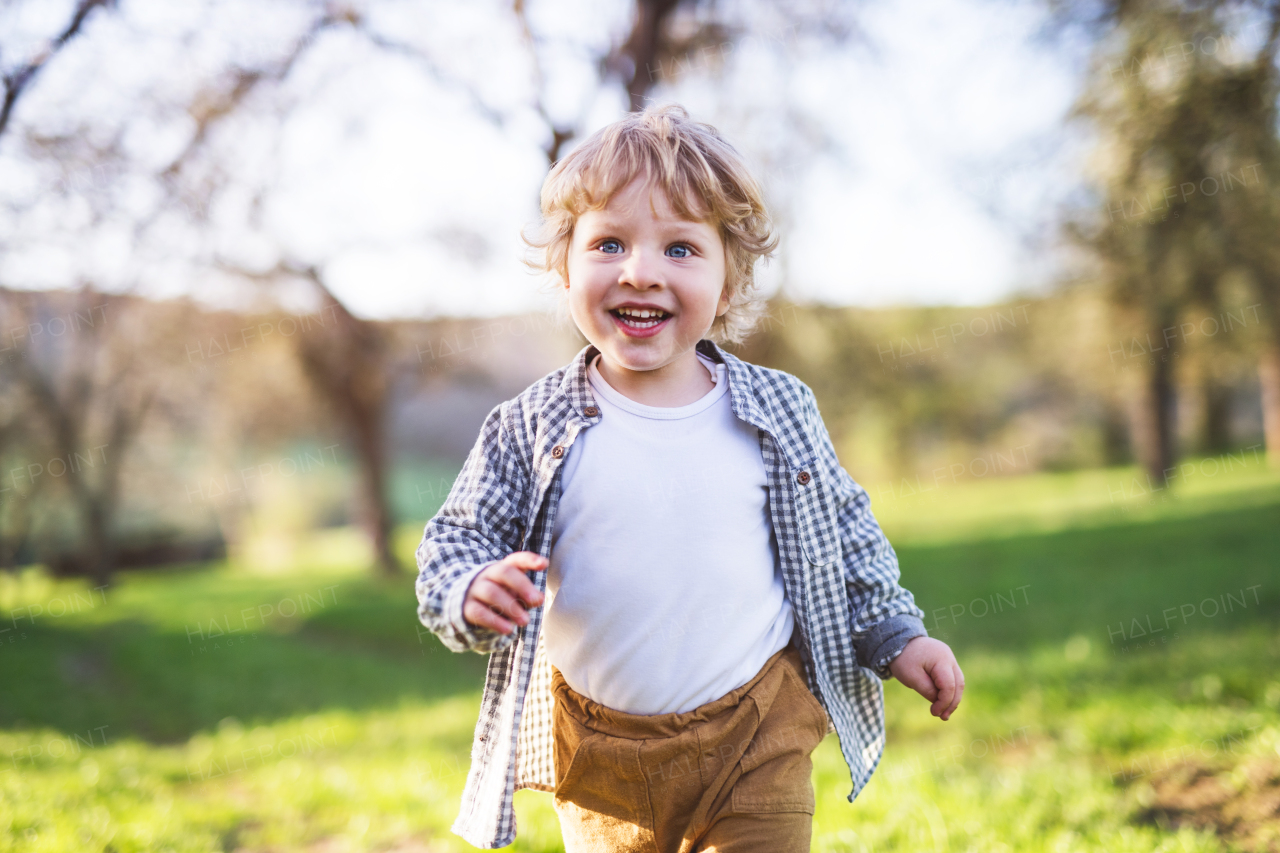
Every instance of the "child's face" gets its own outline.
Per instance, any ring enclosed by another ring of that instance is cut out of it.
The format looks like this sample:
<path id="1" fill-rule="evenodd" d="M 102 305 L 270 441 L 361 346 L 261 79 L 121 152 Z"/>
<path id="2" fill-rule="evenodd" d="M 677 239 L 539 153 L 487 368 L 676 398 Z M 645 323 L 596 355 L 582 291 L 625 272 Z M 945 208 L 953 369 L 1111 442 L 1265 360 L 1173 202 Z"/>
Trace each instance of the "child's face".
<path id="1" fill-rule="evenodd" d="M 571 315 L 584 336 L 600 350 L 609 365 L 628 371 L 655 371 L 691 354 L 696 343 L 706 335 L 716 317 L 729 309 L 724 243 L 715 224 L 679 219 L 663 191 L 637 178 L 613 197 L 605 208 L 585 212 L 577 218 L 568 257 L 568 296 Z M 618 308 L 628 306 L 648 306 L 667 313 L 661 320 L 620 317 Z"/>

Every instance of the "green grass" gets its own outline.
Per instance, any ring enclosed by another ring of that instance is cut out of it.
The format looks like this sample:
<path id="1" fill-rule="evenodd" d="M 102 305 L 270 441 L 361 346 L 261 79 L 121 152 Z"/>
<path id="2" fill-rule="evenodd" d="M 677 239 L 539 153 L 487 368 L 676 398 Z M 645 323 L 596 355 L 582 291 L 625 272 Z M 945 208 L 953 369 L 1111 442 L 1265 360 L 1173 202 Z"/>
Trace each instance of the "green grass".
<path id="1" fill-rule="evenodd" d="M 955 647 L 968 681 L 964 704 L 948 724 L 929 717 L 926 701 L 891 681 L 887 686 L 888 748 L 879 770 L 854 805 L 834 735 L 816 751 L 815 851 L 1224 851 L 1246 842 L 1166 821 L 1169 781 L 1182 771 L 1215 774 L 1245 799 L 1258 784 L 1256 768 L 1280 767 L 1280 571 L 1280 477 L 1258 466 L 1186 482 L 1167 500 L 1132 493 L 1110 499 L 1132 471 L 1084 472 L 954 485 L 907 507 L 907 500 L 872 500 L 932 631 Z M 411 576 L 385 583 L 351 566 L 263 574 L 222 564 L 160 572 L 128 572 L 104 594 L 79 583 L 54 583 L 36 569 L 0 578 L 0 851 L 472 850 L 450 832 L 467 768 L 486 658 L 451 653 L 417 624 Z M 549 794 L 517 793 L 520 851 L 562 850 Z M 407 525 L 397 540 L 407 563 L 422 531 Z"/>
<path id="2" fill-rule="evenodd" d="M 1254 448 L 1202 459 L 1187 459 L 1178 465 L 1167 488 L 1155 487 L 1137 467 L 1101 469 L 1011 477 L 990 477 L 951 481 L 941 467 L 934 478 L 917 477 L 890 483 L 865 483 L 875 514 L 893 541 L 948 543 L 1018 537 L 1030 533 L 1070 529 L 1124 526 L 1156 520 L 1171 520 L 1251 507 L 1276 507 L 1280 502 L 1280 470 L 1268 467 L 1265 455 Z"/>

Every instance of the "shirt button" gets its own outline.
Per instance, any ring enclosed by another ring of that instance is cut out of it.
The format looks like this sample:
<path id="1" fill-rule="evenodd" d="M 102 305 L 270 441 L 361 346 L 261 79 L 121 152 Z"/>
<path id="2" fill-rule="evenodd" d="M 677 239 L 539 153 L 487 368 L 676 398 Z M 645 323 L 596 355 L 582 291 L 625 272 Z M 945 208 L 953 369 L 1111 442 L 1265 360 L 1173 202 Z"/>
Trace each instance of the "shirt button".
<path id="1" fill-rule="evenodd" d="M 808 471 L 801 471 L 797 476 L 797 481 L 802 485 L 806 485 L 811 479 L 810 475 Z"/>
<path id="2" fill-rule="evenodd" d="M 599 414 L 599 409 L 595 406 L 587 406 L 583 411 L 586 416 L 590 417 L 594 417 Z"/>
<path id="3" fill-rule="evenodd" d="M 558 459 L 562 457 L 564 453 L 564 447 L 557 444 L 552 450 L 552 456 Z"/>

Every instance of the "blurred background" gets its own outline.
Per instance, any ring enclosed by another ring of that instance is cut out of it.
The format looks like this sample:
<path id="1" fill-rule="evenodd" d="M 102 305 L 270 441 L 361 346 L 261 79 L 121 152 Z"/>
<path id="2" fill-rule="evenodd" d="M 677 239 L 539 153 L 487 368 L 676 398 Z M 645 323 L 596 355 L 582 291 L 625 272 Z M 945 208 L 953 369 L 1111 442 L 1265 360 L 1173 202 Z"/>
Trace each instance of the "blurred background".
<path id="1" fill-rule="evenodd" d="M 760 274 L 771 312 L 736 355 L 796 374 L 813 388 L 845 468 L 867 489 L 933 635 L 953 644 L 968 679 L 964 706 L 945 726 L 897 682 L 887 683 L 888 750 L 855 804 L 834 737 L 815 752 L 815 851 L 1280 851 L 1280 76 L 1280 4 L 1270 1 L 797 0 L 584 2 L 0 0 L 0 851 L 447 851 L 473 849 L 449 832 L 466 774 L 486 658 L 451 654 L 416 619 L 414 551 L 491 408 L 567 362 L 586 342 L 522 260 L 547 168 L 600 126 L 651 103 L 677 102 L 727 135 L 761 177 L 783 244 Z M 518 792 L 519 851 L 562 851 L 549 795 Z"/>

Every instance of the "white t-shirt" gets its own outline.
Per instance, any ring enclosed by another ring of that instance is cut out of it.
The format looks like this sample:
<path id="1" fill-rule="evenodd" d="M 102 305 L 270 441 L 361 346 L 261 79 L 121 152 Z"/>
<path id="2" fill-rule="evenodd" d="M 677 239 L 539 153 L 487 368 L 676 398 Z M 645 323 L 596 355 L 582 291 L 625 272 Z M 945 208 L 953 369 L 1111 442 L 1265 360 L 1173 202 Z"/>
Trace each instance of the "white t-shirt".
<path id="1" fill-rule="evenodd" d="M 607 707 L 629 713 L 648 715 L 690 711 L 743 685 L 790 639 L 795 620 L 783 586 L 769 512 L 765 470 L 757 429 L 734 416 L 725 366 L 696 354 L 715 379 L 715 388 L 693 404 L 677 407 L 650 407 L 627 398 L 604 382 L 594 359 L 587 372 L 601 415 L 600 421 L 579 434 L 563 463 L 561 499 L 555 521 L 547 579 L 548 601 L 543 629 L 546 654 L 572 689 Z"/>

